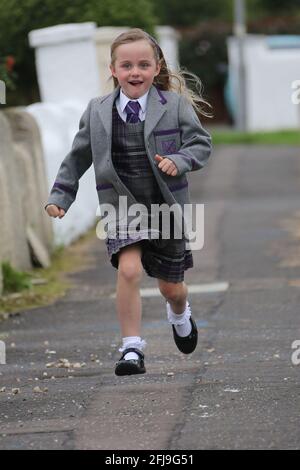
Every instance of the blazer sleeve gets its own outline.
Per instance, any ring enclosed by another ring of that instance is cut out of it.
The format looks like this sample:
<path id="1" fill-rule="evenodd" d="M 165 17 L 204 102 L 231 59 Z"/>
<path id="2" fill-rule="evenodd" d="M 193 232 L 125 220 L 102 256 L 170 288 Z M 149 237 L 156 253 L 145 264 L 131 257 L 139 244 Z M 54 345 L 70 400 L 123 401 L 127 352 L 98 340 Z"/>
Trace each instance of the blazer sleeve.
<path id="1" fill-rule="evenodd" d="M 75 136 L 73 141 L 71 150 L 64 159 L 61 164 L 47 202 L 44 208 L 46 208 L 50 204 L 54 204 L 67 211 L 76 198 L 79 185 L 79 180 L 92 164 L 92 155 L 90 139 L 90 114 L 92 99 L 81 117 L 79 124 L 79 130 Z"/>
<path id="2" fill-rule="evenodd" d="M 201 169 L 207 162 L 211 153 L 212 147 L 210 134 L 203 128 L 193 107 L 183 96 L 180 96 L 179 103 L 179 126 L 181 130 L 181 147 L 175 154 L 167 155 L 167 157 L 174 162 L 178 170 L 178 176 L 190 171 L 195 171 Z"/>

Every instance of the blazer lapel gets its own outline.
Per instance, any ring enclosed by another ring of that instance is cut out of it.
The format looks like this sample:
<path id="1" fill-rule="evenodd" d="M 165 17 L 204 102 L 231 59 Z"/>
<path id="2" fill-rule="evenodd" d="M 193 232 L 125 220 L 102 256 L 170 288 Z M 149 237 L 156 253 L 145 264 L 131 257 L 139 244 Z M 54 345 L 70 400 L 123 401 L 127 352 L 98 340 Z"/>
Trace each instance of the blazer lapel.
<path id="1" fill-rule="evenodd" d="M 166 111 L 166 105 L 167 101 L 162 92 L 152 85 L 149 91 L 147 102 L 147 108 L 145 122 L 144 133 L 145 141 L 147 141 L 151 133 L 163 115 Z"/>
<path id="2" fill-rule="evenodd" d="M 119 94 L 120 86 L 118 85 L 110 95 L 102 102 L 100 102 L 98 111 L 99 115 L 99 116 L 108 135 L 112 136 L 112 110 L 114 101 L 118 94 Z"/>

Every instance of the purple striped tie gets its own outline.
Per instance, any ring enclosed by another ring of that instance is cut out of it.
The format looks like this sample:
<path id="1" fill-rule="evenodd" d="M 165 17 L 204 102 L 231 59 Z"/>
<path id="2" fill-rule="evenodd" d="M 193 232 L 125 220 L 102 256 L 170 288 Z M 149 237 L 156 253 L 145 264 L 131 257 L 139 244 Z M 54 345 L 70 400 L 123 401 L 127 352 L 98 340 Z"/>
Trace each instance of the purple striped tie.
<path id="1" fill-rule="evenodd" d="M 140 122 L 139 115 L 139 113 L 140 105 L 138 101 L 128 101 L 127 106 L 126 104 L 125 110 L 127 114 L 127 118 L 126 122 L 135 123 Z"/>

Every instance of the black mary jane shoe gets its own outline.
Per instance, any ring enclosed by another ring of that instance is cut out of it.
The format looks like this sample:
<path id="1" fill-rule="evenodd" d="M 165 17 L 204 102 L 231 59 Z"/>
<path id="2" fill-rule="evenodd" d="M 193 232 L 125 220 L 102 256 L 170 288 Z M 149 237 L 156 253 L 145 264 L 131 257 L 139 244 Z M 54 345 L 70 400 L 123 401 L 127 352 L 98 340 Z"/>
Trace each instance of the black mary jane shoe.
<path id="1" fill-rule="evenodd" d="M 177 333 L 174 325 L 172 325 L 174 340 L 178 349 L 183 353 L 188 354 L 192 353 L 195 349 L 197 345 L 198 337 L 198 333 L 196 324 L 192 317 L 190 317 L 190 320 L 192 328 L 191 332 L 188 336 L 184 337 L 179 336 Z"/>
<path id="2" fill-rule="evenodd" d="M 116 362 L 115 373 L 118 376 L 138 374 L 142 374 L 146 372 L 144 361 L 144 354 L 139 349 L 135 348 L 126 348 L 123 352 L 121 357 L 117 363 Z M 125 355 L 130 352 L 134 352 L 140 357 L 137 359 L 124 360 Z"/>

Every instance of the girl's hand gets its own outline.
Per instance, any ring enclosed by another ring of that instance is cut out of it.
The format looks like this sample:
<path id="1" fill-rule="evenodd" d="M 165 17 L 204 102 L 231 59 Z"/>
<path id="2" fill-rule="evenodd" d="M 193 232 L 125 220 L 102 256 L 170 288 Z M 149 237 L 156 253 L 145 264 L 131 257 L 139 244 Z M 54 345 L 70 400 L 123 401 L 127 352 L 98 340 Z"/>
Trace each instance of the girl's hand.
<path id="1" fill-rule="evenodd" d="M 65 213 L 64 209 L 61 208 L 53 204 L 49 204 L 46 208 L 46 210 L 49 216 L 56 218 L 57 216 L 60 218 L 64 217 Z"/>
<path id="2" fill-rule="evenodd" d="M 176 176 L 178 172 L 178 170 L 176 166 L 173 161 L 172 161 L 166 157 L 163 157 L 157 154 L 156 154 L 154 158 L 158 163 L 158 168 L 165 173 L 171 176 Z"/>

